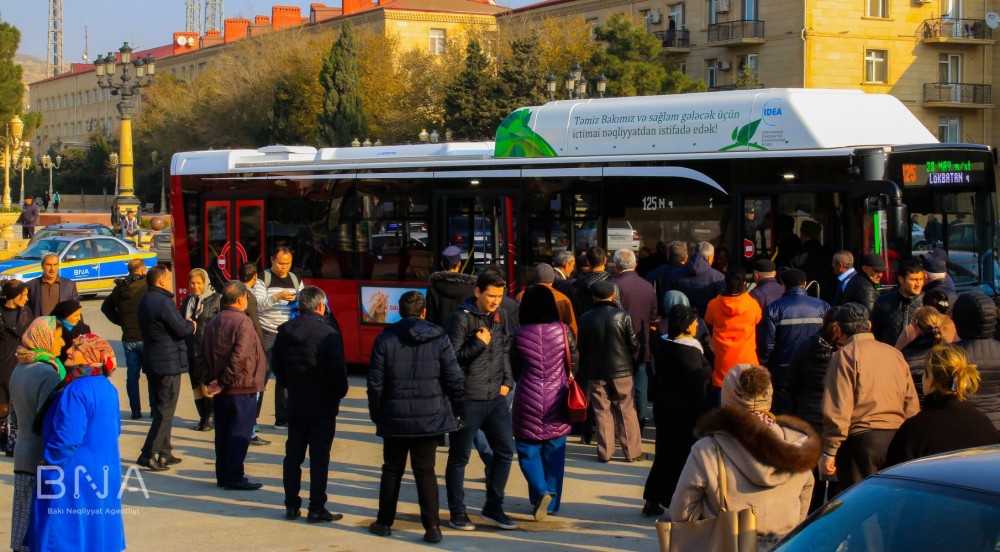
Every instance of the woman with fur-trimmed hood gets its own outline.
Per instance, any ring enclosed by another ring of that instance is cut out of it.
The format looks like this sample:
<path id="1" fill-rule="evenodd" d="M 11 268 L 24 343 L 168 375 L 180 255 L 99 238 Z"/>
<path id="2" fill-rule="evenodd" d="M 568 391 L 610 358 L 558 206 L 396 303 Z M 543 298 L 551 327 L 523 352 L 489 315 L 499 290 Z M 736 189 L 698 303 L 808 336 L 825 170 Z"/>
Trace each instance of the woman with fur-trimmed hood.
<path id="1" fill-rule="evenodd" d="M 722 389 L 722 408 L 707 414 L 699 420 L 694 432 L 699 439 L 692 448 L 670 504 L 670 516 L 674 522 L 711 518 L 717 516 L 721 505 L 717 456 L 721 452 L 727 479 L 727 502 L 731 510 L 741 510 L 750 506 L 756 509 L 759 550 L 768 550 L 805 518 L 808 512 L 814 481 L 812 470 L 817 464 L 821 451 L 821 438 L 807 422 L 791 416 L 774 416 L 770 411 L 773 392 L 768 369 L 750 364 L 740 364 L 732 368 L 725 376 Z"/>

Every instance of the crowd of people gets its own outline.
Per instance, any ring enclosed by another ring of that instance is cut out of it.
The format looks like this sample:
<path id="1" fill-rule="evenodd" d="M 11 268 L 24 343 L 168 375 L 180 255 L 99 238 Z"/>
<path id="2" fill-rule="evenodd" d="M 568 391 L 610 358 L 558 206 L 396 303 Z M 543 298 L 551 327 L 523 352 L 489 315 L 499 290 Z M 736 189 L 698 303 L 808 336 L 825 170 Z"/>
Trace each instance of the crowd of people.
<path id="1" fill-rule="evenodd" d="M 642 514 L 683 521 L 714 517 L 725 502 L 755 506 L 760 549 L 767 549 L 825 501 L 883 467 L 931 454 L 998 442 L 1000 427 L 1000 341 L 996 340 L 997 309 L 993 299 L 977 291 L 958 295 L 937 252 L 899 263 L 894 290 L 878 294 L 887 266 L 878 255 L 865 255 L 856 271 L 852 253 L 838 250 L 829 260 L 832 303 L 811 295 L 808 272 L 761 258 L 746 270 L 717 271 L 713 244 L 673 242 L 642 260 L 629 248 L 608 254 L 596 246 L 577 256 L 566 250 L 533 267 L 533 283 L 512 299 L 502 270 L 488 266 L 475 277 L 464 273 L 461 250 L 447 248 L 426 292 L 408 291 L 397 302 L 400 321 L 386 326 L 373 345 L 367 375 L 368 412 L 383 446 L 378 512 L 368 531 L 391 536 L 407 457 L 413 471 L 426 543 L 442 541 L 435 457 L 439 446 L 448 446 L 445 473 L 448 528 L 475 531 L 464 489 L 473 448 L 485 464 L 485 502 L 476 513 L 483 522 L 508 531 L 519 528 L 503 508 L 515 453 L 536 521 L 560 513 L 565 479 L 567 441 L 572 434 L 594 447 L 596 463 L 611 462 L 620 446 L 624 463 L 646 462 L 641 434 L 655 426 L 655 453 L 642 493 Z M 275 375 L 275 425 L 289 428 L 282 469 L 286 520 L 302 518 L 302 465 L 309 454 L 309 496 L 305 522 L 334 522 L 343 516 L 327 509 L 327 479 L 340 402 L 349 393 L 343 339 L 324 292 L 292 274 L 292 251 L 279 246 L 265 271 L 244 263 L 237 278 L 214 289 L 205 270 L 190 271 L 187 297 L 176 307 L 171 268 L 134 259 L 101 310 L 121 330 L 130 418 L 143 419 L 139 374 L 146 374 L 151 424 L 135 465 L 162 472 L 184 461 L 172 451 L 171 434 L 184 374 L 193 391 L 199 431 L 214 431 L 216 484 L 226 490 L 253 491 L 263 487 L 244 473 L 249 446 L 270 444 L 256 433 L 264 391 Z M 15 487 L 10 547 L 15 550 L 63 549 L 67 538 L 105 550 L 124 549 L 124 530 L 118 493 L 56 493 L 51 471 L 81 469 L 94 474 L 120 465 L 118 394 L 108 380 L 117 366 L 112 347 L 86 325 L 74 283 L 58 275 L 58 258 L 42 258 L 42 276 L 29 282 L 6 280 L 0 290 L 0 446 L 14 456 Z M 587 421 L 572 420 L 567 398 L 579 387 L 588 399 Z M 76 507 L 110 512 L 70 527 L 64 512 Z M 720 496 L 719 475 L 726 477 L 729 496 Z"/>

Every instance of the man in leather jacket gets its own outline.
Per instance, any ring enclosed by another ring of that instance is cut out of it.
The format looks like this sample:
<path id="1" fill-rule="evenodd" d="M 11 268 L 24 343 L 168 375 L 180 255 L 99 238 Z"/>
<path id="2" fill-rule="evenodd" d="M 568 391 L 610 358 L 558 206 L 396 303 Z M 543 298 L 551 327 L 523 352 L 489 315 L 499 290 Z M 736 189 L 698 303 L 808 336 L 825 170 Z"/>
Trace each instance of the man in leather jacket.
<path id="1" fill-rule="evenodd" d="M 878 284 L 887 268 L 884 261 L 878 254 L 868 254 L 861 258 L 861 273 L 857 274 L 848 281 L 839 304 L 843 305 L 852 302 L 858 303 L 864 306 L 871 312 L 878 297 Z"/>
<path id="2" fill-rule="evenodd" d="M 589 393 L 597 430 L 597 452 L 599 461 L 608 462 L 615 452 L 615 434 L 616 428 L 627 461 L 631 462 L 643 459 L 640 430 L 633 395 L 633 358 L 639 350 L 639 343 L 629 313 L 614 304 L 615 285 L 608 281 L 593 283 L 591 287 L 595 302 L 595 306 L 579 319 L 579 335 L 581 368 L 586 375 Z"/>

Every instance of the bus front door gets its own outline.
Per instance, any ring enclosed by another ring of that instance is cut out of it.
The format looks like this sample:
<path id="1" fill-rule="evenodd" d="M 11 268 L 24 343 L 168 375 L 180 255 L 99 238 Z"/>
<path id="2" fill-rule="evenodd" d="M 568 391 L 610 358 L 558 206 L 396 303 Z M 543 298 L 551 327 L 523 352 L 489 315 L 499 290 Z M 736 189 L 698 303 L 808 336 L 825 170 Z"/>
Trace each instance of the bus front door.
<path id="1" fill-rule="evenodd" d="M 233 279 L 238 279 L 240 266 L 248 262 L 256 263 L 259 269 L 265 268 L 261 265 L 263 251 L 264 235 L 264 200 L 208 200 L 204 202 L 203 217 L 206 239 L 204 240 L 202 265 L 209 272 L 211 281 L 217 285 Z"/>
<path id="2" fill-rule="evenodd" d="M 440 223 L 436 226 L 445 230 L 438 252 L 449 246 L 458 247 L 462 252 L 462 273 L 477 274 L 486 266 L 493 265 L 500 267 L 511 291 L 516 288 L 515 276 L 516 250 L 516 217 L 515 213 L 516 199 L 515 195 L 489 195 L 443 197 L 438 204 L 441 210 L 437 218 Z"/>

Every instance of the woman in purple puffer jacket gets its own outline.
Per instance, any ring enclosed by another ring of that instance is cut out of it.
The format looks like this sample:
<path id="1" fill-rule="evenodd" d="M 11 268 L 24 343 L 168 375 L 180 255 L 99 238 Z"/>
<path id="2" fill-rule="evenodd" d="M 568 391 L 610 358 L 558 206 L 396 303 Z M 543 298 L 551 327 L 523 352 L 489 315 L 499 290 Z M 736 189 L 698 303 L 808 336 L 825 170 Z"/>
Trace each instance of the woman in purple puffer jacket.
<path id="1" fill-rule="evenodd" d="M 559 509 L 565 463 L 565 450 L 566 438 L 571 429 L 567 406 L 567 388 L 568 372 L 566 355 L 567 345 L 570 352 L 570 371 L 575 372 L 578 361 L 575 339 L 566 325 L 562 324 L 553 294 L 548 288 L 536 285 L 531 287 L 524 293 L 519 311 L 520 327 L 517 331 L 513 344 L 512 362 L 517 384 L 512 410 L 513 435 L 515 439 L 519 465 L 528 483 L 530 500 L 534 508 L 534 519 L 539 522 L 550 513 L 555 514 Z"/>

